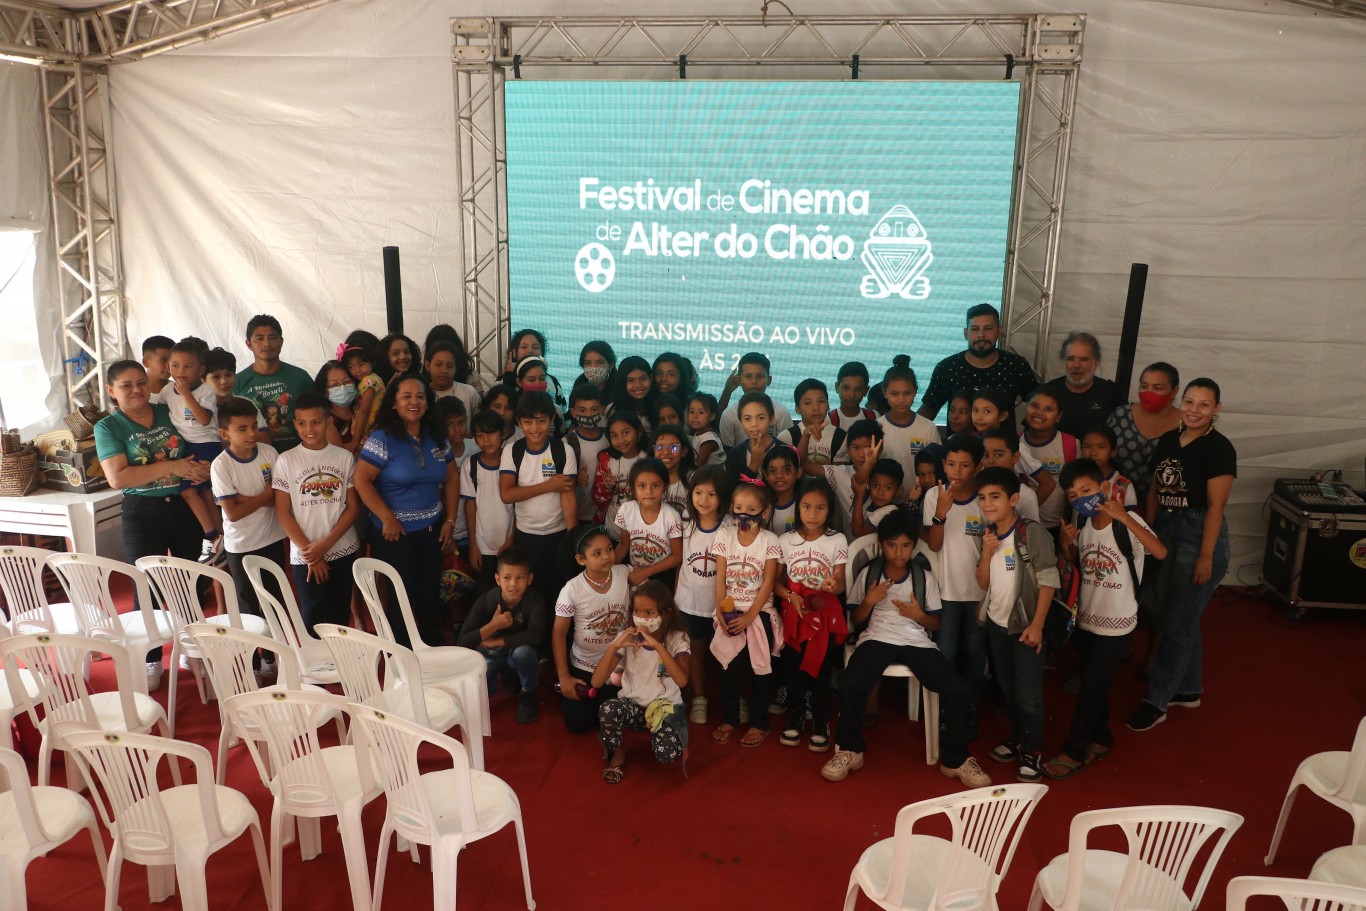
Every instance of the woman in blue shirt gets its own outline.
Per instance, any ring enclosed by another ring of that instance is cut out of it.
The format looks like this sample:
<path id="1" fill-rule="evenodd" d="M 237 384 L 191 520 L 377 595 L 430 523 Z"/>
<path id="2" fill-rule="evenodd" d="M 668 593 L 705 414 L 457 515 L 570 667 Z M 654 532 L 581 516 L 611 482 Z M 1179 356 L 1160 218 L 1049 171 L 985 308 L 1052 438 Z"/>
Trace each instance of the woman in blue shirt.
<path id="1" fill-rule="evenodd" d="M 377 414 L 375 426 L 358 455 L 353 484 L 371 513 L 370 520 L 379 533 L 370 535 L 370 555 L 393 566 L 404 579 L 420 633 L 426 645 L 445 645 L 439 591 L 443 548 L 452 540 L 459 493 L 459 470 L 443 427 L 437 426 L 433 409 L 434 395 L 425 382 L 414 374 L 395 376 L 386 389 Z M 407 630 L 393 598 L 385 609 L 398 643 L 409 646 Z"/>

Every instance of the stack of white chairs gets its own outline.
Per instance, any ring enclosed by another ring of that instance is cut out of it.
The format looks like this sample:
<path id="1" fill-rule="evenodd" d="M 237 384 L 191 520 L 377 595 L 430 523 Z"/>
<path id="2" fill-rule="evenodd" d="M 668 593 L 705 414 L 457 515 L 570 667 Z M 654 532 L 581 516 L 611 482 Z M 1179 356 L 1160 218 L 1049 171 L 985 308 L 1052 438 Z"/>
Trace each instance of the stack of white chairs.
<path id="1" fill-rule="evenodd" d="M 175 893 L 178 881 L 184 911 L 208 911 L 206 868 L 209 856 L 250 830 L 264 891 L 268 880 L 265 847 L 257 814 L 244 794 L 214 782 L 209 751 L 197 744 L 146 735 L 91 732 L 69 735 L 69 747 L 78 757 L 92 794 L 99 785 L 105 800 L 95 800 L 114 841 L 105 883 L 105 911 L 117 911 L 121 869 L 125 860 L 147 866 L 150 901 L 160 903 Z M 165 758 L 178 785 L 164 790 L 158 784 L 158 770 Z M 194 769 L 195 783 L 181 786 L 178 759 L 188 760 Z"/>
<path id="2" fill-rule="evenodd" d="M 174 737 L 176 718 L 179 659 L 183 656 L 191 666 L 202 703 L 207 703 L 208 695 L 198 650 L 186 635 L 188 625 L 202 623 L 227 626 L 267 637 L 271 630 L 263 617 L 241 614 L 238 604 L 237 592 L 231 576 L 223 571 L 194 561 L 166 556 L 150 556 L 139 559 L 135 565 L 146 574 L 163 610 L 171 619 L 173 626 L 173 645 L 169 665 L 171 673 L 168 695 L 168 717 L 170 729 Z M 224 612 L 211 616 L 205 615 L 198 593 L 201 579 L 219 586 L 223 597 Z"/>
<path id="3" fill-rule="evenodd" d="M 0 549 L 0 590 L 3 594 L 9 614 L 3 624 L 6 632 L 12 635 L 43 632 L 77 635 L 84 632 L 75 607 L 68 602 L 51 603 L 47 600 L 42 579 L 43 568 L 53 551 L 34 547 L 4 546 Z"/>
<path id="4" fill-rule="evenodd" d="M 6 779 L 4 788 L 0 793 L 0 906 L 9 911 L 27 911 L 25 872 L 30 862 L 68 841 L 83 830 L 90 835 L 102 881 L 106 876 L 106 861 L 103 843 L 90 804 L 76 792 L 66 788 L 31 786 L 25 762 L 20 755 L 9 749 L 0 749 L 0 770 Z"/>

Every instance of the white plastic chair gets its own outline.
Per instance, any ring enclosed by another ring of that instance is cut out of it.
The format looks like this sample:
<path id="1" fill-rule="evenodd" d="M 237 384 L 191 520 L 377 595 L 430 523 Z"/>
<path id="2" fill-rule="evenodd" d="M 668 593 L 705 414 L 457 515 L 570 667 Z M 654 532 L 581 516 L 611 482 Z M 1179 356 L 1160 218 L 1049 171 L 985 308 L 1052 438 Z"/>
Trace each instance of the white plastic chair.
<path id="1" fill-rule="evenodd" d="M 455 646 L 430 646 L 422 640 L 402 578 L 392 565 L 372 558 L 359 558 L 353 565 L 353 577 L 364 599 L 378 635 L 394 641 L 394 636 L 378 592 L 377 576 L 382 575 L 389 581 L 394 598 L 403 619 L 412 649 L 420 664 L 424 682 L 456 692 L 471 726 L 486 736 L 490 736 L 491 732 L 486 659 L 476 650 Z"/>
<path id="2" fill-rule="evenodd" d="M 48 603 L 42 578 L 44 565 L 53 552 L 45 549 L 29 547 L 5 546 L 0 548 L 0 587 L 9 615 L 3 625 L 10 634 L 53 632 L 68 635 L 82 634 L 78 615 L 73 605 L 67 602 Z"/>
<path id="3" fill-rule="evenodd" d="M 0 792 L 0 903 L 8 911 L 27 911 L 25 872 L 30 862 L 69 840 L 84 829 L 90 835 L 102 881 L 106 875 L 106 861 L 103 843 L 90 805 L 82 796 L 66 788 L 31 787 L 26 764 L 20 755 L 9 749 L 0 749 L 0 770 L 8 781 L 5 790 Z"/>
<path id="4" fill-rule="evenodd" d="M 20 663 L 37 678 L 44 715 L 40 721 L 32 704 L 28 709 L 32 721 L 42 736 L 37 781 L 44 786 L 49 783 L 53 750 L 67 751 L 70 734 L 88 731 L 146 733 L 157 728 L 162 736 L 170 737 L 165 713 L 161 705 L 135 685 L 146 677 L 135 672 L 128 650 L 109 640 L 53 634 L 32 634 L 0 640 L 0 656 L 11 693 L 21 686 Z M 95 654 L 108 655 L 116 675 L 117 691 L 92 693 L 83 674 L 78 671 Z M 78 787 L 79 777 L 68 762 L 68 785 Z"/>
<path id="5" fill-rule="evenodd" d="M 354 731 L 363 786 L 376 780 L 386 795 L 386 816 L 379 842 L 373 892 L 373 911 L 381 909 L 384 879 L 391 836 L 430 846 L 435 908 L 456 908 L 457 861 L 460 851 L 470 843 L 501 830 L 511 822 L 515 827 L 527 907 L 531 911 L 537 907 L 532 895 L 520 804 L 515 793 L 504 781 L 488 773 L 471 769 L 466 751 L 460 743 L 393 715 L 358 705 L 353 707 Z M 451 768 L 421 773 L 417 753 L 424 743 L 442 749 L 450 759 Z"/>
<path id="6" fill-rule="evenodd" d="M 1228 842 L 1244 821 L 1237 813 L 1204 807 L 1161 805 L 1096 810 L 1077 814 L 1071 822 L 1068 853 L 1054 858 L 1036 877 L 1029 905 L 1030 911 L 1038 911 L 1044 902 L 1057 911 L 1084 911 L 1134 908 L 1146 911 L 1193 911 L 1198 907 L 1214 870 Z M 1118 826 L 1126 837 L 1128 854 L 1087 848 L 1088 836 L 1094 829 Z M 1187 883 L 1203 846 L 1218 835 L 1192 888 L 1187 892 Z"/>
<path id="7" fill-rule="evenodd" d="M 852 911 L 860 890 L 880 907 L 892 911 L 933 911 L 937 909 L 996 909 L 996 892 L 1007 871 L 1029 817 L 1049 788 L 1039 784 L 1014 784 L 976 789 L 907 805 L 898 812 L 893 837 L 877 842 L 864 851 L 851 874 L 845 901 L 845 911 Z M 950 839 L 914 833 L 915 824 L 924 818 L 946 816 L 952 829 Z"/>
<path id="8" fill-rule="evenodd" d="M 279 646 L 275 640 L 242 630 L 217 624 L 197 623 L 186 627 L 184 632 L 201 657 L 213 687 L 218 694 L 221 725 L 217 758 L 217 783 L 225 783 L 227 752 L 234 742 L 247 739 L 263 742 L 266 736 L 257 729 L 240 729 L 235 715 L 226 710 L 222 700 L 247 692 L 289 690 L 326 691 L 314 685 L 299 683 L 297 666 L 290 661 L 279 662 L 279 677 L 276 684 L 259 688 L 252 664 L 253 655 L 259 650 L 269 650 Z M 345 739 L 346 734 L 339 712 L 328 717 L 336 721 L 340 738 Z"/>
<path id="9" fill-rule="evenodd" d="M 1297 768 L 1285 797 L 1265 862 L 1268 866 L 1273 863 L 1298 789 L 1302 786 L 1334 806 L 1349 812 L 1353 821 L 1353 844 L 1366 844 L 1366 717 L 1358 725 L 1351 752 L 1331 751 L 1314 754 L 1302 761 Z"/>
<path id="10" fill-rule="evenodd" d="M 319 818 L 337 815 L 354 911 L 370 911 L 370 882 L 361 818 L 363 806 L 381 793 L 379 786 L 362 786 L 355 746 L 346 744 L 323 748 L 316 733 L 332 713 L 348 713 L 348 699 L 328 693 L 277 691 L 240 694 L 224 700 L 229 711 L 238 715 L 238 725 L 263 731 L 269 751 L 269 764 L 255 740 L 246 741 L 262 779 L 274 797 L 271 826 L 270 883 L 269 904 L 272 909 L 283 909 L 283 851 L 288 823 L 297 817 L 302 860 L 310 860 L 320 852 Z"/>
<path id="11" fill-rule="evenodd" d="M 1314 881 L 1366 888 L 1366 845 L 1351 845 L 1337 848 L 1324 853 L 1315 863 L 1308 878 Z"/>
<path id="12" fill-rule="evenodd" d="M 331 624 L 319 624 L 314 628 L 333 654 L 345 695 L 353 702 L 390 713 L 414 722 L 431 731 L 444 732 L 459 725 L 473 767 L 483 770 L 482 739 L 469 722 L 457 697 L 445 688 L 422 683 L 418 660 L 411 651 L 389 640 L 348 627 Z M 386 679 L 381 680 L 381 665 Z"/>
<path id="13" fill-rule="evenodd" d="M 18 677 L 21 690 L 12 693 L 8 685 L 0 686 L 0 749 L 14 749 L 13 733 L 14 719 L 36 702 L 40 696 L 38 680 L 27 668 L 19 668 Z M 8 637 L 4 634 L 0 634 L 0 641 Z"/>
<path id="14" fill-rule="evenodd" d="M 257 556 L 246 556 L 242 563 L 270 627 L 272 637 L 281 643 L 277 650 L 285 653 L 297 664 L 301 682 L 319 685 L 337 684 L 341 681 L 326 645 L 308 630 L 285 571 L 273 561 Z M 273 580 L 281 594 L 279 598 L 265 585 L 267 577 Z"/>
<path id="15" fill-rule="evenodd" d="M 183 655 L 190 663 L 202 704 L 206 704 L 209 698 L 198 651 L 188 639 L 184 631 L 189 624 L 204 623 L 230 626 L 266 637 L 271 632 L 265 618 L 240 613 L 235 585 L 227 572 L 194 561 L 166 556 L 149 556 L 137 560 L 135 565 L 148 576 L 153 592 L 174 625 L 172 650 L 169 664 L 168 715 L 170 729 L 174 737 L 176 720 L 179 659 Z M 198 586 L 202 578 L 221 586 L 225 612 L 210 617 L 205 615 L 199 599 Z"/>
<path id="16" fill-rule="evenodd" d="M 208 911 L 206 868 L 209 857 L 250 830 L 263 890 L 269 882 L 265 848 L 258 815 L 245 795 L 234 789 L 214 783 L 209 752 L 201 745 L 145 735 L 90 732 L 70 735 L 69 742 L 93 795 L 98 781 L 105 799 L 97 801 L 102 819 L 114 837 L 105 891 L 105 911 L 117 911 L 121 869 L 124 860 L 147 866 L 150 901 L 159 903 L 174 894 L 178 882 L 184 911 Z M 164 758 L 176 769 L 180 758 L 189 761 L 194 770 L 195 783 L 160 789 L 157 772 Z"/>
<path id="17" fill-rule="evenodd" d="M 130 654 L 141 657 L 153 649 L 172 644 L 175 621 L 168 613 L 154 608 L 147 576 L 132 564 L 85 554 L 55 553 L 48 556 L 47 563 L 61 582 L 78 614 L 83 635 L 113 641 L 127 649 Z M 119 613 L 110 589 L 110 580 L 117 574 L 127 578 L 133 583 L 137 604 L 133 611 Z M 139 681 L 140 691 L 147 692 L 147 680 L 144 674 Z"/>
<path id="18" fill-rule="evenodd" d="M 1366 911 L 1366 888 L 1277 877 L 1244 876 L 1231 879 L 1228 885 L 1225 911 L 1246 911 L 1248 899 L 1258 895 L 1279 898 L 1287 911 Z"/>
<path id="19" fill-rule="evenodd" d="M 926 763 L 930 765 L 938 764 L 939 758 L 940 710 L 938 693 L 924 688 L 909 667 L 903 664 L 891 664 L 884 671 L 883 678 L 906 678 L 908 694 L 907 717 L 911 722 L 921 721 L 921 704 L 923 699 L 925 708 L 924 728 Z M 847 578 L 852 582 L 869 563 L 880 554 L 880 546 L 876 534 L 868 534 L 857 539 L 849 545 L 849 560 L 847 566 Z M 856 643 L 849 643 L 844 646 L 843 660 L 846 667 L 856 647 Z"/>

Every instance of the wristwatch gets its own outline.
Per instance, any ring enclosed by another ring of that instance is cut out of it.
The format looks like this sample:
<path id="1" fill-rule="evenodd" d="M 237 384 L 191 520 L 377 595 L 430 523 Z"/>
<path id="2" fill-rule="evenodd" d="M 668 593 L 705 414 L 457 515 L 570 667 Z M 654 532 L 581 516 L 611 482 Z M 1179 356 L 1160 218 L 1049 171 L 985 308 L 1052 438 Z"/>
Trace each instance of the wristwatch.
<path id="1" fill-rule="evenodd" d="M 941 517 L 936 515 L 932 519 L 933 524 L 936 526 L 942 526 L 946 525 L 946 517 Z"/>

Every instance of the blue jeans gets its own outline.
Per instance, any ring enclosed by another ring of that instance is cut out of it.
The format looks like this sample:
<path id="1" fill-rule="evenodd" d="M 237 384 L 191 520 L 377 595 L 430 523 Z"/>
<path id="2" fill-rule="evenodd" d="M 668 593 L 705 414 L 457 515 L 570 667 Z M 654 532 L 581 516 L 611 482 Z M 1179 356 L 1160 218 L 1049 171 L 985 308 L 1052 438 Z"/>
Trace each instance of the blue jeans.
<path id="1" fill-rule="evenodd" d="M 1170 537 L 1168 558 L 1173 564 L 1169 587 L 1164 594 L 1163 610 L 1165 623 L 1155 662 L 1150 677 L 1147 701 L 1164 712 L 1175 694 L 1198 694 L 1202 692 L 1202 642 L 1200 622 L 1206 606 L 1228 569 L 1230 558 L 1230 547 L 1227 523 L 1222 523 L 1214 550 L 1212 571 L 1208 582 L 1198 586 L 1192 581 L 1203 538 L 1206 510 L 1189 509 L 1178 511 L 1161 511 L 1154 529 Z"/>
<path id="2" fill-rule="evenodd" d="M 510 651 L 505 648 L 488 650 L 480 649 L 486 660 L 488 679 L 488 690 L 494 691 L 499 672 L 509 668 L 516 674 L 523 692 L 533 692 L 537 689 L 539 674 L 539 656 L 535 648 L 529 645 L 521 645 Z"/>
<path id="3" fill-rule="evenodd" d="M 998 679 L 1006 700 L 1011 730 L 1010 741 L 1021 753 L 1038 754 L 1042 749 L 1044 721 L 1043 684 L 1045 652 L 1023 644 L 1019 635 L 1011 635 L 1002 627 L 988 620 L 986 626 L 988 639 Z"/>

